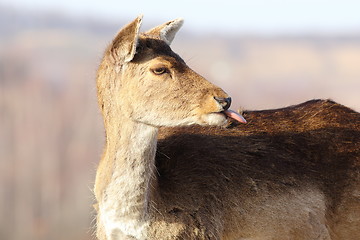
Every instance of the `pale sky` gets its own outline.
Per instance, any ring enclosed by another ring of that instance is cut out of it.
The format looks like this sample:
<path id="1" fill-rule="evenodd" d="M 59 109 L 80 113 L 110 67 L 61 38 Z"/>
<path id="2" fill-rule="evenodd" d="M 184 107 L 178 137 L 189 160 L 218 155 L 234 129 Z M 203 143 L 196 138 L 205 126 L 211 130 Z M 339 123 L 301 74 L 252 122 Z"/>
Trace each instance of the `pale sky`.
<path id="1" fill-rule="evenodd" d="M 66 14 L 114 20 L 131 20 L 140 14 L 144 14 L 144 21 L 149 20 L 161 22 L 180 17 L 185 19 L 186 27 L 192 31 L 206 32 L 211 31 L 215 32 L 219 31 L 227 33 L 288 33 L 292 34 L 313 33 L 347 33 L 360 32 L 360 0 L 223 0 L 219 1 L 205 0 L 143 0 L 139 1 L 131 0 L 103 0 L 99 1 L 79 0 L 0 0 L 0 5 L 8 5 L 28 10 L 51 10 Z"/>

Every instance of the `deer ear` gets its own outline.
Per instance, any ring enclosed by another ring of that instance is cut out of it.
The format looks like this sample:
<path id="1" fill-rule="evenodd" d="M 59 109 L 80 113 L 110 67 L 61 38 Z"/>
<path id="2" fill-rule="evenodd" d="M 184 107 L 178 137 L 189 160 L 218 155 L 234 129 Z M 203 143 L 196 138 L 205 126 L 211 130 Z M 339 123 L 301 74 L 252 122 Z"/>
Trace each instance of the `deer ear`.
<path id="1" fill-rule="evenodd" d="M 120 30 L 120 31 L 113 40 L 110 47 L 110 54 L 114 61 L 116 62 L 125 63 L 130 62 L 134 57 L 136 52 L 137 42 L 138 44 L 139 31 L 142 21 L 142 16 L 139 16 L 133 21 Z"/>
<path id="2" fill-rule="evenodd" d="M 179 30 L 183 24 L 184 20 L 180 18 L 172 21 L 170 21 L 154 28 L 145 33 L 148 35 L 153 36 L 160 39 L 164 41 L 169 45 L 170 45 L 174 38 L 176 34 Z"/>

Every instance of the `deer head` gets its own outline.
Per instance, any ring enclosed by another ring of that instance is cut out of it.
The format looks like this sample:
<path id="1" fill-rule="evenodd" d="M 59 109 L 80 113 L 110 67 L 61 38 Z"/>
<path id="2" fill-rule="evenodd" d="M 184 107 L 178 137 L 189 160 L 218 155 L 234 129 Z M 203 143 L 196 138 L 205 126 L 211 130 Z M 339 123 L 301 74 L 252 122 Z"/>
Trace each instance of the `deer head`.
<path id="1" fill-rule="evenodd" d="M 222 126 L 227 124 L 227 116 L 242 122 L 246 121 L 240 115 L 228 110 L 231 99 L 223 90 L 209 82 L 189 68 L 186 64 L 169 46 L 183 23 L 183 19 L 177 19 L 156 27 L 145 33 L 139 33 L 142 17 L 138 17 L 119 32 L 106 51 L 102 62 L 99 68 L 97 81 L 99 97 L 99 102 L 103 112 L 105 120 L 114 117 L 122 116 L 134 121 L 158 127 L 163 126 L 176 126 L 196 124 L 205 125 L 215 125 Z"/>

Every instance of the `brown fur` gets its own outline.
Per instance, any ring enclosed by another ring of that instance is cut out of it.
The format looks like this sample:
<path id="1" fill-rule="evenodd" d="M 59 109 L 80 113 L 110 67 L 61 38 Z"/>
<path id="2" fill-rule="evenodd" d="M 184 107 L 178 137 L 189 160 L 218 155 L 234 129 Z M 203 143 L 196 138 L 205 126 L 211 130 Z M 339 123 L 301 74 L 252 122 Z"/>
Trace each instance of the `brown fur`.
<path id="1" fill-rule="evenodd" d="M 249 124 L 243 125 L 233 123 L 225 128 L 221 108 L 213 97 L 227 97 L 226 93 L 191 70 L 179 56 L 172 52 L 168 45 L 181 24 L 177 21 L 167 23 L 137 37 L 141 17 L 121 30 L 107 50 L 99 68 L 97 81 L 99 102 L 104 118 L 106 133 L 106 145 L 103 157 L 98 167 L 95 188 L 96 199 L 99 203 L 97 233 L 99 239 L 274 239 L 311 239 L 354 240 L 360 238 L 360 114 L 331 101 L 315 100 L 283 109 L 243 112 Z M 154 69 L 165 68 L 167 72 L 163 74 L 154 74 Z M 158 141 L 156 148 L 156 134 L 160 126 Z M 164 27 L 171 29 L 161 35 Z"/>

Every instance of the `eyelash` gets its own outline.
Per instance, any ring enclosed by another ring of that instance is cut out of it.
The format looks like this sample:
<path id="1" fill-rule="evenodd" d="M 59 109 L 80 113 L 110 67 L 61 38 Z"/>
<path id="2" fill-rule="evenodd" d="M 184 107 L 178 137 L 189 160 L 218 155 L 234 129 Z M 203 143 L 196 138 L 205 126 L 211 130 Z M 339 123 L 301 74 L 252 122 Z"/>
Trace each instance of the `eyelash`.
<path id="1" fill-rule="evenodd" d="M 169 72 L 169 70 L 165 67 L 158 67 L 160 68 L 156 68 L 152 70 L 154 74 L 159 75 L 161 75 Z"/>

